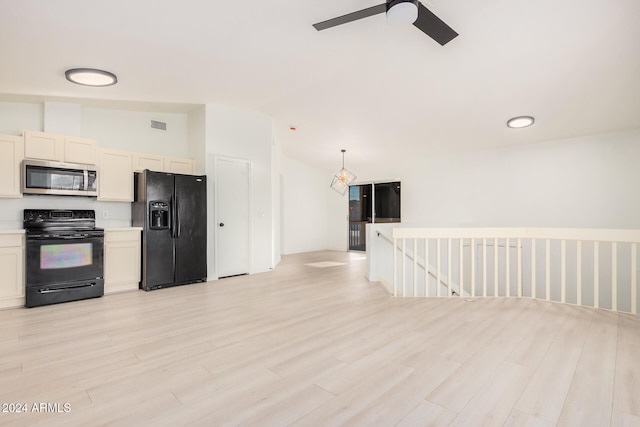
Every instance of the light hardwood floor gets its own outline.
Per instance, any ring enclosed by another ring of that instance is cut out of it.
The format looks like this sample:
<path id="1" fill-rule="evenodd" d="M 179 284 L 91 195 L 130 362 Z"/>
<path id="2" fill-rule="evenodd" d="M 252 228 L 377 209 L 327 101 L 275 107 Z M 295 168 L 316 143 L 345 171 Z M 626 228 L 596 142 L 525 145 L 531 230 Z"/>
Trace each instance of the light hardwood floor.
<path id="1" fill-rule="evenodd" d="M 139 426 L 222 425 L 272 426 L 348 425 L 353 426 L 554 426 L 640 426 L 640 317 L 529 299 L 393 299 L 377 284 L 364 280 L 364 255 L 325 251 L 284 257 L 274 272 L 149 292 L 128 292 L 97 299 L 31 309 L 0 310 L 0 401 L 4 404 L 27 404 L 28 413 L 0 413 L 0 425 L 86 426 L 107 425 Z M 61 412 L 33 413 L 33 403 L 57 403 Z"/>

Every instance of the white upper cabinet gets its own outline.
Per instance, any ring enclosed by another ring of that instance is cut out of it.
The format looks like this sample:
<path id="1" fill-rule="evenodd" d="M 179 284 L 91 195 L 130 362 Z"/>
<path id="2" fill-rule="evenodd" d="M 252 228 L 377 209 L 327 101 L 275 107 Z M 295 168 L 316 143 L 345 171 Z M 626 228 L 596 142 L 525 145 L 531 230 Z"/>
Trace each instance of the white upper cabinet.
<path id="1" fill-rule="evenodd" d="M 194 172 L 194 161 L 189 159 L 185 159 L 170 157 L 164 157 L 164 166 L 165 172 L 192 175 Z"/>
<path id="2" fill-rule="evenodd" d="M 6 135 L 0 135 L 0 197 L 13 198 L 18 198 L 22 197 L 21 192 L 21 181 L 20 177 L 21 167 L 21 162 L 24 156 L 24 145 L 22 137 Z"/>
<path id="3" fill-rule="evenodd" d="M 96 164 L 96 141 L 92 139 L 81 138 L 77 137 L 70 137 L 66 136 L 64 143 L 64 161 L 69 163 L 92 164 Z"/>
<path id="4" fill-rule="evenodd" d="M 50 133 L 31 131 L 24 131 L 24 158 L 57 161 L 71 163 L 92 164 L 96 164 L 96 140 L 54 134 Z"/>
<path id="5" fill-rule="evenodd" d="M 141 153 L 133 153 L 134 172 L 140 172 L 146 169 L 154 171 L 183 174 L 190 175 L 194 173 L 194 161 L 190 159 L 172 157 L 149 154 Z"/>
<path id="6" fill-rule="evenodd" d="M 133 176 L 132 153 L 127 151 L 123 151 L 103 149 L 98 148 L 98 158 L 99 176 L 98 174 L 99 190 L 97 199 L 103 201 L 118 201 L 133 202 Z"/>
<path id="7" fill-rule="evenodd" d="M 162 156 L 148 154 L 138 153 L 133 153 L 134 172 L 140 172 L 146 169 L 152 170 L 153 171 L 164 172 L 164 157 Z"/>
<path id="8" fill-rule="evenodd" d="M 41 132 L 31 131 L 24 131 L 24 158 L 57 161 L 64 162 L 64 137 L 65 136 Z"/>

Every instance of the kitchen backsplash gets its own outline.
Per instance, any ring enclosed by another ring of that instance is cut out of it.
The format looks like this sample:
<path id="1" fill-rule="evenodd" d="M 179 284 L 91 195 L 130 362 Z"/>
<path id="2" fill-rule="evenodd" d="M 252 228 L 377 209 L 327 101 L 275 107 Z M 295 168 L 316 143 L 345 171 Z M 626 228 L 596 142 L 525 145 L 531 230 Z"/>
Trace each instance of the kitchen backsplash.
<path id="1" fill-rule="evenodd" d="M 19 229 L 23 228 L 23 209 L 90 209 L 96 211 L 97 226 L 105 228 L 114 227 L 127 227 L 131 225 L 131 204 L 124 202 L 100 202 L 93 198 L 69 196 L 46 196 L 35 195 L 31 196 L 25 196 L 19 199 L 0 199 L 0 230 L 6 230 Z"/>

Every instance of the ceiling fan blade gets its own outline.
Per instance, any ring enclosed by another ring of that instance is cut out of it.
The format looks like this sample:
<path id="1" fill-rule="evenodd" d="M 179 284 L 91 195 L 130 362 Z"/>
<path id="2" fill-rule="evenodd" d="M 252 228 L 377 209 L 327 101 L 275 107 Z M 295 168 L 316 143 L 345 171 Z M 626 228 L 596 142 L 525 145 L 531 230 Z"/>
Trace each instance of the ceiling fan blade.
<path id="1" fill-rule="evenodd" d="M 454 38 L 458 36 L 458 33 L 456 32 L 428 9 L 418 1 L 418 17 L 413 25 L 430 37 L 443 46 Z"/>
<path id="2" fill-rule="evenodd" d="M 383 4 L 375 6 L 370 7 L 359 11 L 354 12 L 338 17 L 317 23 L 312 25 L 319 31 L 336 26 L 378 14 L 386 12 L 387 5 L 384 2 Z"/>

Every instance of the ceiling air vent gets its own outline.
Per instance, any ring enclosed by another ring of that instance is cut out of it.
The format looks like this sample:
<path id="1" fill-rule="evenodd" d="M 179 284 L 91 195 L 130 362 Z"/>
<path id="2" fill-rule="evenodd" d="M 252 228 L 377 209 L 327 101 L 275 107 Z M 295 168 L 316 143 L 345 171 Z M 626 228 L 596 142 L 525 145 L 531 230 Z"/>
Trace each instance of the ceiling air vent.
<path id="1" fill-rule="evenodd" d="M 166 130 L 166 124 L 167 123 L 158 121 L 152 120 L 151 121 L 151 128 L 163 130 L 167 131 Z"/>

